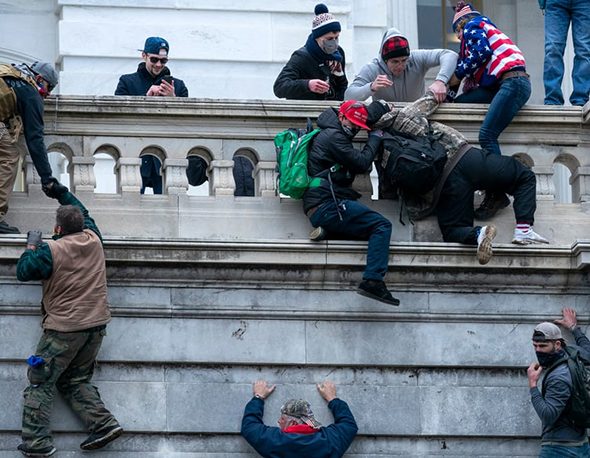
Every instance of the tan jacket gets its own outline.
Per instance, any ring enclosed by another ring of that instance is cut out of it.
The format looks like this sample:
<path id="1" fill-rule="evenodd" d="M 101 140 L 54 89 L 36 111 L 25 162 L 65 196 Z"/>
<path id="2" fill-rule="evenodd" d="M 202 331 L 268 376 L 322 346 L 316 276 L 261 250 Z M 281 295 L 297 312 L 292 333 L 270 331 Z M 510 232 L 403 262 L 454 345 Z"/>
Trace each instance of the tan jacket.
<path id="1" fill-rule="evenodd" d="M 42 328 L 64 332 L 70 332 L 79 331 L 108 323 L 111 317 L 107 301 L 106 270 L 104 252 L 100 238 L 90 228 L 83 231 L 67 235 L 57 240 L 48 241 L 52 256 L 53 270 L 51 277 L 43 282 L 43 300 L 44 314 Z"/>

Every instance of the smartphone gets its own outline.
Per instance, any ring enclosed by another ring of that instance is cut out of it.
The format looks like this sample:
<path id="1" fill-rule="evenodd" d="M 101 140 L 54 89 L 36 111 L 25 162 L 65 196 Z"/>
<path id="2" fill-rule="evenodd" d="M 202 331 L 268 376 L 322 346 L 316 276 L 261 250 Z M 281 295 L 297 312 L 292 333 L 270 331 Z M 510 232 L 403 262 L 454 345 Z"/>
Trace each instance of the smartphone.
<path id="1" fill-rule="evenodd" d="M 172 84 L 173 78 L 171 75 L 167 75 L 162 77 L 162 80 L 168 82 L 166 83 Z"/>

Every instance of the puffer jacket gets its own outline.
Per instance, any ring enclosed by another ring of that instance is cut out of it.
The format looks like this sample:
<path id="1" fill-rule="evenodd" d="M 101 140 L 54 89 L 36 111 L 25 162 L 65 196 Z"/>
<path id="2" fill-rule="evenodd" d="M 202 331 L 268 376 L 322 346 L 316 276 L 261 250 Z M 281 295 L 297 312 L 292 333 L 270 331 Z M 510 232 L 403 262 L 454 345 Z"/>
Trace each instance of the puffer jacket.
<path id="1" fill-rule="evenodd" d="M 337 199 L 357 200 L 361 195 L 351 188 L 356 174 L 369 173 L 373 161 L 379 151 L 381 143 L 381 138 L 377 136 L 370 136 L 363 149 L 359 151 L 353 147 L 353 139 L 343 131 L 336 109 L 330 107 L 318 117 L 317 124 L 321 131 L 314 139 L 308 157 L 308 172 L 310 176 L 322 176 L 321 186 L 309 188 L 303 196 L 303 206 L 305 212 L 333 198 L 331 187 Z M 341 166 L 335 171 L 330 173 L 330 168 L 336 165 Z"/>
<path id="2" fill-rule="evenodd" d="M 304 46 L 294 52 L 289 60 L 281 71 L 276 80 L 273 87 L 274 94 L 279 98 L 299 100 L 343 100 L 345 91 L 348 85 L 348 81 L 345 74 L 341 76 L 337 76 L 331 73 L 329 67 L 326 63 L 316 61 Z M 313 93 L 309 88 L 308 84 L 311 79 L 320 79 L 324 81 L 328 79 L 331 87 L 330 91 L 324 94 Z M 338 51 L 342 56 L 342 61 L 341 63 L 344 73 L 346 64 L 344 50 L 339 46 Z"/>

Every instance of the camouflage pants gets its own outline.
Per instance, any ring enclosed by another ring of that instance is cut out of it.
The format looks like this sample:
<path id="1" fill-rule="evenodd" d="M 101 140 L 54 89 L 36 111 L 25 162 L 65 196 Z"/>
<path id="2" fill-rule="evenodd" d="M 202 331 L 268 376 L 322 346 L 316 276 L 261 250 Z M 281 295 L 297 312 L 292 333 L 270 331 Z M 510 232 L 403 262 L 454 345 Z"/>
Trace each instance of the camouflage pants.
<path id="1" fill-rule="evenodd" d="M 94 328 L 86 331 L 67 333 L 45 330 L 37 346 L 36 355 L 43 357 L 46 362 L 42 367 L 29 368 L 28 377 L 30 384 L 24 391 L 24 400 L 22 424 L 22 442 L 29 448 L 38 449 L 54 445 L 50 428 L 50 418 L 56 389 L 60 392 L 63 398 L 84 423 L 87 429 L 92 432 L 108 427 L 118 425 L 117 420 L 105 407 L 95 386 L 90 383 L 94 369 L 96 357 L 106 331 Z"/>

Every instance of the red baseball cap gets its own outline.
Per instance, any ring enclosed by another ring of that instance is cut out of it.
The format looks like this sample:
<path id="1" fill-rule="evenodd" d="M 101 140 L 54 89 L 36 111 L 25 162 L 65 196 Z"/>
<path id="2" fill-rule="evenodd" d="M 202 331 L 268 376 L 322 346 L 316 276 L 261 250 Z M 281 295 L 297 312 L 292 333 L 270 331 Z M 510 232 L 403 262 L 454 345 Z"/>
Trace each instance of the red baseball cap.
<path id="1" fill-rule="evenodd" d="M 368 118 L 368 111 L 366 106 L 362 103 L 355 100 L 350 100 L 341 104 L 339 111 L 347 119 L 354 124 L 366 130 L 370 130 L 366 123 Z"/>

